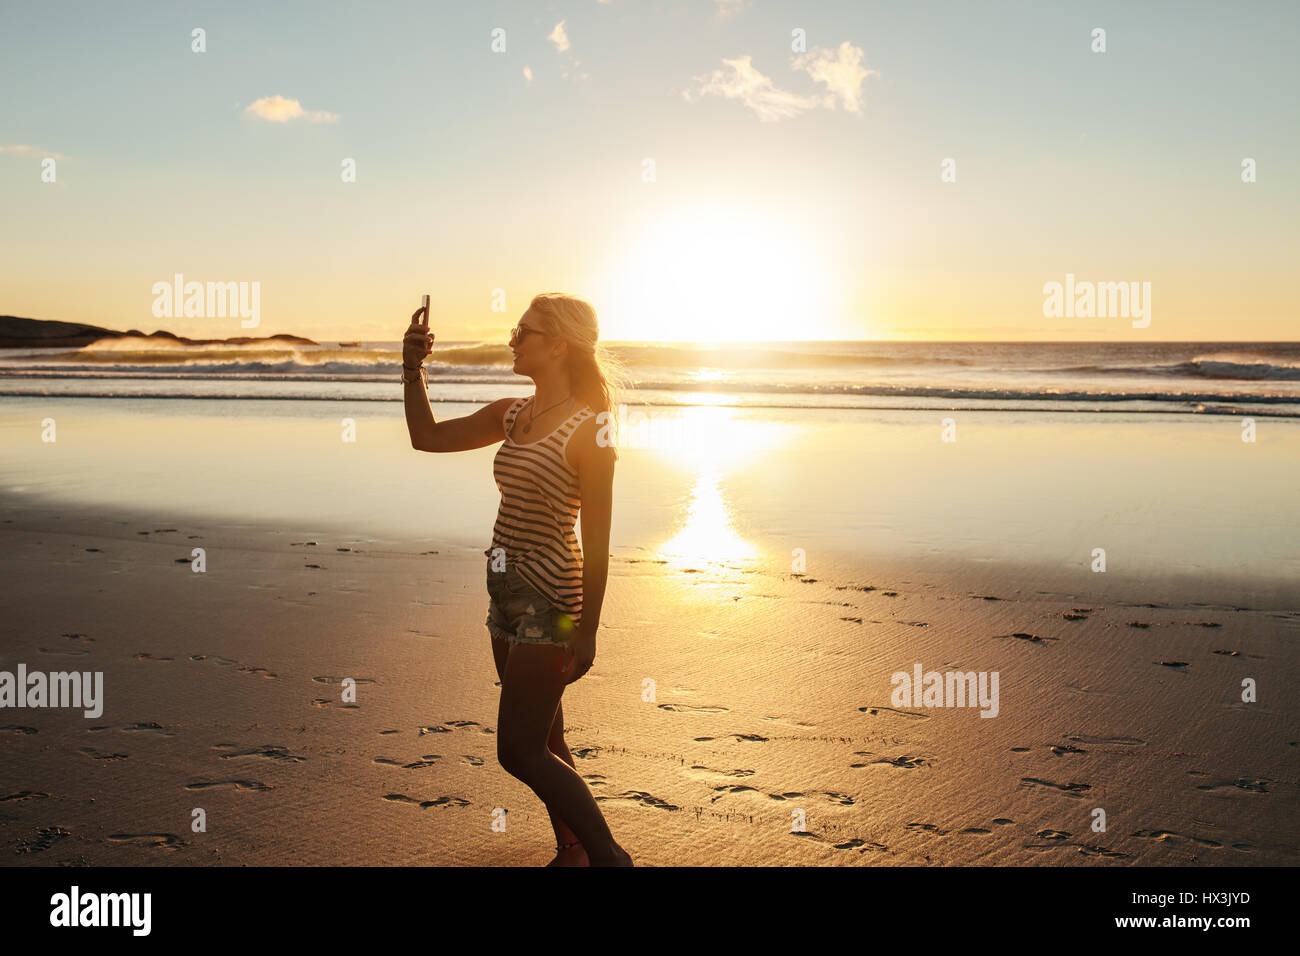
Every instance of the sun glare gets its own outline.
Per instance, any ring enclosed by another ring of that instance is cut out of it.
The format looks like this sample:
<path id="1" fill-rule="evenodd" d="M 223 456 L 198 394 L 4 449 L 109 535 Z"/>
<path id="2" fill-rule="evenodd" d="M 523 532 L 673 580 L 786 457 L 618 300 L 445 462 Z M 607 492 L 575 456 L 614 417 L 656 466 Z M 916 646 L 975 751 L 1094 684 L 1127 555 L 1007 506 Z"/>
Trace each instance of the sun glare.
<path id="1" fill-rule="evenodd" d="M 613 319 L 606 337 L 619 340 L 698 341 L 794 340 L 809 337 L 825 327 L 830 284 L 811 233 L 801 226 L 739 206 L 712 204 L 691 207 L 661 218 L 641 234 L 630 237 L 626 253 L 606 280 L 601 313 Z"/>
<path id="2" fill-rule="evenodd" d="M 731 479 L 787 438 L 779 425 L 754 423 L 729 408 L 700 407 L 687 409 L 651 409 L 644 420 L 629 420 L 627 436 L 635 445 L 651 448 L 666 462 L 690 475 L 687 493 L 681 503 L 680 521 L 669 538 L 660 544 L 655 553 L 673 568 L 700 567 L 751 562 L 760 556 L 760 548 L 734 528 L 737 505 Z M 651 445 L 641 444 L 651 438 Z"/>

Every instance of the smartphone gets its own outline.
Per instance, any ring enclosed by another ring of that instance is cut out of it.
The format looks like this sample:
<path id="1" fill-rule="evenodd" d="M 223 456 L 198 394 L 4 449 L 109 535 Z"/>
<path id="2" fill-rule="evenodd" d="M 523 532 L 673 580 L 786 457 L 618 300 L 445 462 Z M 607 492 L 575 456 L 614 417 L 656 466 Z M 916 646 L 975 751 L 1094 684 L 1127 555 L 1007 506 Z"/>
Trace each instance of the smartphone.
<path id="1" fill-rule="evenodd" d="M 430 297 L 429 293 L 422 296 L 422 308 L 424 312 L 425 319 L 424 324 L 428 325 L 430 319 L 429 315 Z"/>

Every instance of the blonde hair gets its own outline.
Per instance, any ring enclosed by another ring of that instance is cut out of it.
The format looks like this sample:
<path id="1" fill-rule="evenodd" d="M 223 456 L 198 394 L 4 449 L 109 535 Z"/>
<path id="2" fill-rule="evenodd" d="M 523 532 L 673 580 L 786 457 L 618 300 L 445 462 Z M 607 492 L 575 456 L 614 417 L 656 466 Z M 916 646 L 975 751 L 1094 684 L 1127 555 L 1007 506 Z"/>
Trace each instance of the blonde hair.
<path id="1" fill-rule="evenodd" d="M 576 397 L 597 412 L 610 411 L 609 422 L 613 429 L 617 405 L 623 401 L 631 382 L 624 365 L 598 342 L 599 328 L 595 309 L 591 304 L 580 298 L 561 293 L 542 293 L 532 299 L 529 310 L 535 313 L 544 333 L 567 342 L 567 362 L 571 387 Z"/>

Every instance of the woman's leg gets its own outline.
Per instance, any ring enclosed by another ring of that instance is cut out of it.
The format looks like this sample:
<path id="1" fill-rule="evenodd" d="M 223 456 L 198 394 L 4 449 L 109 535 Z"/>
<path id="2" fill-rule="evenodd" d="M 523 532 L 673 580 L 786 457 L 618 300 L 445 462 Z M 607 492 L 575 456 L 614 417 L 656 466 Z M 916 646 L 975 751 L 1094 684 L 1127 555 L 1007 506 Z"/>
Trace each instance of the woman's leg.
<path id="1" fill-rule="evenodd" d="M 572 754 L 568 752 L 568 745 L 564 743 L 564 700 L 555 705 L 555 721 L 551 723 L 551 734 L 546 740 L 546 744 L 554 754 L 577 771 Z M 497 679 L 506 684 L 506 663 L 510 657 L 510 643 L 494 636 L 491 640 L 491 656 L 497 668 Z M 555 831 L 555 845 L 575 842 L 577 835 L 548 805 L 546 811 L 551 816 L 551 829 Z M 576 848 L 572 850 L 580 856 L 580 851 Z M 580 839 L 577 847 L 581 847 Z"/>
<path id="2" fill-rule="evenodd" d="M 584 846 L 592 865 L 628 865 L 631 859 L 614 840 L 586 784 L 572 766 L 550 751 L 548 743 L 564 689 L 565 648 L 552 645 L 512 644 L 504 673 L 498 721 L 498 757 L 504 769 L 528 785 L 552 811 L 570 826 Z"/>
<path id="3" fill-rule="evenodd" d="M 576 770 L 576 766 L 564 738 L 564 729 L 562 699 L 557 706 L 555 716 L 547 742 L 549 751 Z M 577 836 L 558 814 L 548 806 L 548 811 L 557 840 L 557 846 L 578 840 Z"/>

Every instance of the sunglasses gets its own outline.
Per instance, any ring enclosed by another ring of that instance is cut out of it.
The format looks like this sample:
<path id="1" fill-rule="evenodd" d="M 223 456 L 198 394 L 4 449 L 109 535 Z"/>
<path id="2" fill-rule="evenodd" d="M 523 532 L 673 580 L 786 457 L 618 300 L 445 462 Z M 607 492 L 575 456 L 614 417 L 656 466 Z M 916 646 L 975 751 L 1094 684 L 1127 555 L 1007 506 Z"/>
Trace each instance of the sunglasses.
<path id="1" fill-rule="evenodd" d="M 540 330 L 518 325 L 510 331 L 510 342 L 522 341 L 529 333 L 544 334 Z"/>

